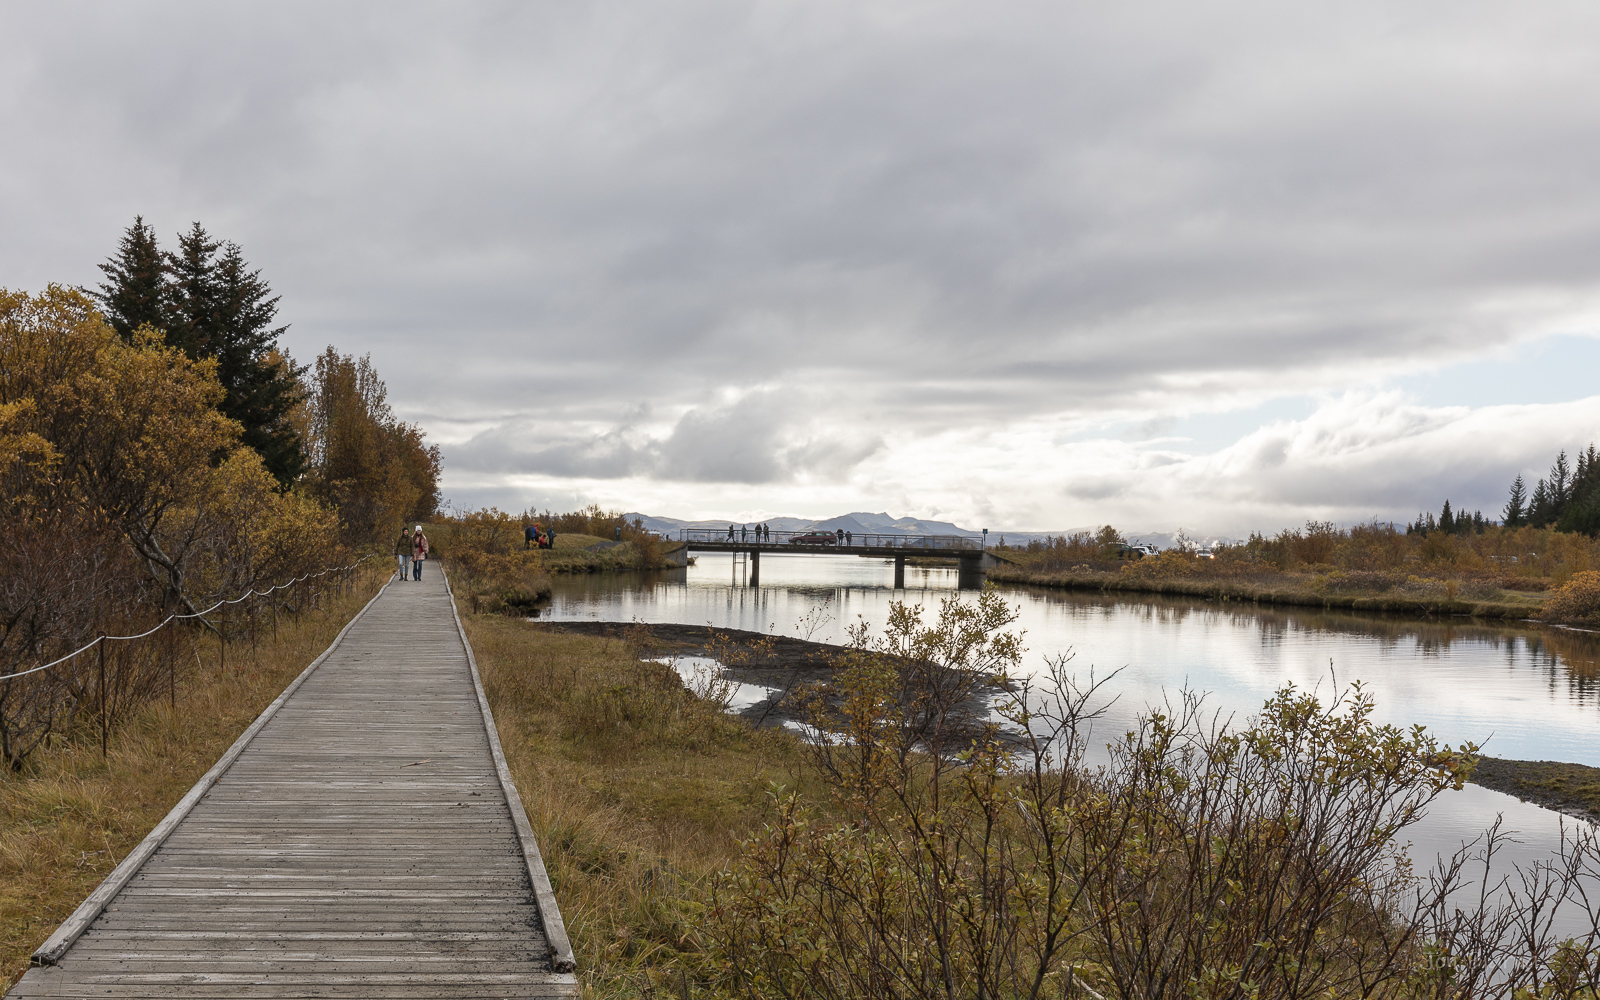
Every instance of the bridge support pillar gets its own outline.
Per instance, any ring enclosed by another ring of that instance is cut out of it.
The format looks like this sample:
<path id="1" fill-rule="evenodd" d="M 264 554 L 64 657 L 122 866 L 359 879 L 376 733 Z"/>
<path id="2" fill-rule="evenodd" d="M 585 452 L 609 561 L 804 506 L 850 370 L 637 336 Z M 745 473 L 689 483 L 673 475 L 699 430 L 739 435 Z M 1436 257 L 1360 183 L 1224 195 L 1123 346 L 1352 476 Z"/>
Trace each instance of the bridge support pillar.
<path id="1" fill-rule="evenodd" d="M 970 555 L 962 555 L 959 560 L 958 583 L 958 589 L 981 589 L 984 581 L 984 570 L 982 554 L 977 552 Z"/>
<path id="2" fill-rule="evenodd" d="M 905 589 L 905 556 L 896 554 L 895 558 L 894 567 L 894 574 L 893 589 Z"/>
<path id="3" fill-rule="evenodd" d="M 749 585 L 753 587 L 759 586 L 760 556 L 759 550 L 752 549 L 749 554 L 750 562 Z"/>

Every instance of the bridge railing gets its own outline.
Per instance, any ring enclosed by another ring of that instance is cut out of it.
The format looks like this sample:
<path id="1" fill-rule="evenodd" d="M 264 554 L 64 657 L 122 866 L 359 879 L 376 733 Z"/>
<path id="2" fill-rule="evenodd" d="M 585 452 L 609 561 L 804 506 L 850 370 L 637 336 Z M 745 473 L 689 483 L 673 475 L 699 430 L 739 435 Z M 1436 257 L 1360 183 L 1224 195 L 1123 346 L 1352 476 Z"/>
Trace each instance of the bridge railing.
<path id="1" fill-rule="evenodd" d="M 731 530 L 727 529 L 679 529 L 679 541 L 728 545 L 814 545 L 905 549 L 914 551 L 937 550 L 977 551 L 982 547 L 980 539 L 953 535 L 919 535 L 876 533 L 848 533 L 842 538 L 830 533 L 817 531 L 773 531 L 759 532 L 755 528 L 734 526 Z"/>

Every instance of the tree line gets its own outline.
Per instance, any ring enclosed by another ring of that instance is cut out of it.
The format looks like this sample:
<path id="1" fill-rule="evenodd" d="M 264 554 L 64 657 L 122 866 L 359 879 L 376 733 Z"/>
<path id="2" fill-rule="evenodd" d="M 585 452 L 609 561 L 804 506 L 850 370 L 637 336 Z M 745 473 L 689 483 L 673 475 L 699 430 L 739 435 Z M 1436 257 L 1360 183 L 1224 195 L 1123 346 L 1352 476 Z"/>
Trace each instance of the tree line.
<path id="1" fill-rule="evenodd" d="M 1547 476 L 1539 479 L 1530 494 L 1521 474 L 1513 480 L 1502 516 L 1507 527 L 1527 526 L 1600 536 L 1600 456 L 1592 442 L 1586 450 L 1580 450 L 1574 465 L 1564 449 L 1559 453 Z"/>
<path id="2" fill-rule="evenodd" d="M 1539 479 L 1530 493 L 1522 474 L 1518 474 L 1510 485 L 1508 497 L 1499 521 L 1480 512 L 1453 511 L 1451 503 L 1447 498 L 1437 518 L 1430 512 L 1419 513 L 1416 521 L 1406 525 L 1406 533 L 1425 536 L 1436 532 L 1459 536 L 1478 534 L 1498 525 L 1508 528 L 1530 527 L 1600 537 L 1600 457 L 1593 443 L 1585 450 L 1579 450 L 1575 464 L 1564 449 L 1558 455 L 1547 476 Z"/>

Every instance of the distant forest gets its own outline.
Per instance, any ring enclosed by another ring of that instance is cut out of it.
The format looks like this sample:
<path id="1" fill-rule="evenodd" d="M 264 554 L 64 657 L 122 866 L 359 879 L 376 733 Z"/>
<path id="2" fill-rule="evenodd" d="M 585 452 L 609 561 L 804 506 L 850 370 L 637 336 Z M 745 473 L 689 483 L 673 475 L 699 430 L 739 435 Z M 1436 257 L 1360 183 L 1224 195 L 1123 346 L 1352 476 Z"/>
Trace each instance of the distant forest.
<path id="1" fill-rule="evenodd" d="M 1585 450 L 1579 450 L 1574 464 L 1563 449 L 1558 455 L 1547 476 L 1539 479 L 1530 494 L 1524 479 L 1520 474 L 1513 480 L 1499 524 L 1512 528 L 1521 527 L 1548 528 L 1556 531 L 1581 533 L 1593 537 L 1600 536 L 1600 458 L 1593 442 Z M 1433 532 L 1461 535 L 1480 533 L 1498 523 L 1479 512 L 1453 512 L 1450 501 L 1446 499 L 1440 514 L 1420 513 L 1415 523 L 1407 525 L 1407 533 L 1426 535 Z"/>

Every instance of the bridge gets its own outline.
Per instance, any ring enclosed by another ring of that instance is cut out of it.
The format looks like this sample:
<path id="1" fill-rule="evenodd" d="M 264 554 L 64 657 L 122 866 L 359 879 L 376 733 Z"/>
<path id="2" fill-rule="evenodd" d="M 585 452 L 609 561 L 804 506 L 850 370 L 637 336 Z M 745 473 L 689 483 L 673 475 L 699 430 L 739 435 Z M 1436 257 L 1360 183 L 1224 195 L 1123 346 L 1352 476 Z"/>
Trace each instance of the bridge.
<path id="1" fill-rule="evenodd" d="M 332 997 L 432 998 L 577 997 L 572 949 L 536 842 L 505 759 L 471 650 L 437 564 L 429 562 L 421 582 L 391 582 L 256 721 L 158 826 L 34 954 L 33 965 L 7 997 L 207 998 Z"/>
<path id="2" fill-rule="evenodd" d="M 894 588 L 903 590 L 906 558 L 953 558 L 958 562 L 958 586 L 964 589 L 981 588 L 985 572 L 1001 562 L 979 539 L 965 536 L 873 533 L 832 533 L 814 530 L 761 532 L 753 528 L 734 526 L 727 529 L 680 529 L 679 540 L 685 544 L 677 551 L 686 558 L 689 551 L 715 551 L 748 555 L 750 562 L 749 585 L 759 585 L 760 558 L 762 553 L 781 554 L 851 555 L 866 558 L 892 559 L 894 563 Z"/>

